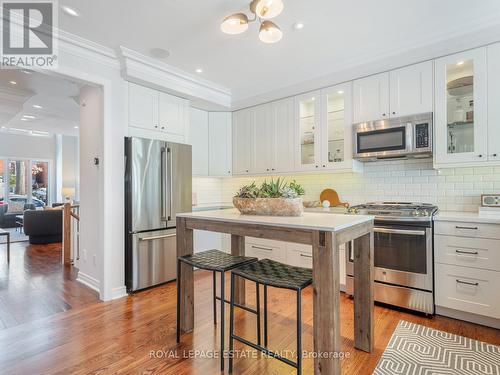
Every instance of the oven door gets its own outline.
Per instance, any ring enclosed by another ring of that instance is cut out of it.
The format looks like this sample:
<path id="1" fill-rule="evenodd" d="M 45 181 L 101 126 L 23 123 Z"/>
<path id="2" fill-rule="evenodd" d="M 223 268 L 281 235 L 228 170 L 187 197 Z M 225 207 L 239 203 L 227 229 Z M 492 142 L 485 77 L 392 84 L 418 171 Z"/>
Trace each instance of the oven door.
<path id="1" fill-rule="evenodd" d="M 432 276 L 433 272 L 432 261 L 432 228 L 413 226 L 405 226 L 401 225 L 395 226 L 385 226 L 377 225 L 374 229 L 374 249 L 375 281 L 425 290 L 432 291 L 433 287 Z"/>
<path id="2" fill-rule="evenodd" d="M 375 158 L 385 158 L 404 156 L 412 151 L 412 143 L 413 136 L 411 123 L 387 126 L 382 123 L 367 124 L 360 124 L 356 127 L 354 139 L 354 157 L 358 159 Z"/>

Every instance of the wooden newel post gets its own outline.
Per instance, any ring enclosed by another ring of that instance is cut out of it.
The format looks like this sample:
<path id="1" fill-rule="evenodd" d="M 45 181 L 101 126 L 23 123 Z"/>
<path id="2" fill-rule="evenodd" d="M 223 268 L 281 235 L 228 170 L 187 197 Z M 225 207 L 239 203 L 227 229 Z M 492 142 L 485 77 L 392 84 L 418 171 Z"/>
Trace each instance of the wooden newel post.
<path id="1" fill-rule="evenodd" d="M 65 203 L 63 209 L 63 265 L 70 265 L 71 263 L 71 203 Z"/>

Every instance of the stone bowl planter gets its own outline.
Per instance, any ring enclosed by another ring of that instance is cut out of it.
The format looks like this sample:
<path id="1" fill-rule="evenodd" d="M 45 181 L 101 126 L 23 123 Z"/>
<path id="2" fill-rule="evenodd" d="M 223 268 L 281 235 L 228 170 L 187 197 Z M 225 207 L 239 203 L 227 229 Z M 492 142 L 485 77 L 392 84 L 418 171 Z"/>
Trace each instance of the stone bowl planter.
<path id="1" fill-rule="evenodd" d="M 233 205 L 239 210 L 241 214 L 250 215 L 279 216 L 301 216 L 303 212 L 303 205 L 302 198 L 247 198 L 233 197 Z"/>

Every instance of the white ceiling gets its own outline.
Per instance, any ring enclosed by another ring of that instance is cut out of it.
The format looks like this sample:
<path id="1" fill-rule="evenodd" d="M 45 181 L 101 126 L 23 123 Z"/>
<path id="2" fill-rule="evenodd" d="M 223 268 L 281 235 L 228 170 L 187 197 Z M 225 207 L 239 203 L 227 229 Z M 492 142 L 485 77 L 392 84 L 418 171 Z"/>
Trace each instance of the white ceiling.
<path id="1" fill-rule="evenodd" d="M 30 135 L 30 132 L 35 134 L 58 134 L 78 136 L 79 132 L 78 128 L 80 111 L 78 103 L 79 84 L 59 77 L 33 72 L 27 74 L 20 70 L 0 69 L 0 131 Z M 36 117 L 21 120 L 25 115 Z M 37 109 L 34 105 L 43 107 Z M 11 81 L 17 82 L 14 86 Z"/>

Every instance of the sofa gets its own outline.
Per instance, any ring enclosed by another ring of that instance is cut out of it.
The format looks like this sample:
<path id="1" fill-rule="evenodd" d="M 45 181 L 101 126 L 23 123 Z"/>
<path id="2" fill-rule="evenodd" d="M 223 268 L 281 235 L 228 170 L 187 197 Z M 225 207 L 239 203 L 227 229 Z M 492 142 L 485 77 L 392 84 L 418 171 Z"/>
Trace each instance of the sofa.
<path id="1" fill-rule="evenodd" d="M 24 214 L 21 212 L 9 213 L 8 210 L 8 204 L 4 204 L 0 205 L 0 228 L 14 228 L 19 225 L 16 225 L 16 216 Z M 35 205 L 26 203 L 25 205 L 24 203 L 24 211 L 29 210 L 35 210 Z"/>
<path id="2" fill-rule="evenodd" d="M 24 212 L 24 233 L 29 236 L 29 242 L 32 244 L 42 244 L 62 242 L 63 222 L 63 211 L 59 209 L 52 210 L 29 210 Z"/>

